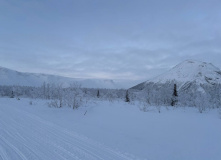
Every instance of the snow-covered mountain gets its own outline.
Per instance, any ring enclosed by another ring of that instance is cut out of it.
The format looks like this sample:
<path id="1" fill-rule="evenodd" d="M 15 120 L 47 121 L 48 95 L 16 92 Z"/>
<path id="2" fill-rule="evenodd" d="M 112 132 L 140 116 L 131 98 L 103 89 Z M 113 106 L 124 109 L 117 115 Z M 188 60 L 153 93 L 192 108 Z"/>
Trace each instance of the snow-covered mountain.
<path id="1" fill-rule="evenodd" d="M 145 88 L 145 86 L 151 83 L 157 84 L 174 83 L 175 83 L 181 87 L 185 84 L 189 83 L 202 84 L 207 84 L 211 85 L 219 83 L 221 83 L 221 70 L 217 67 L 210 63 L 203 62 L 190 60 L 187 60 L 177 65 L 167 72 L 163 74 L 158 76 L 132 87 L 132 89 L 137 89 L 141 90 Z"/>
<path id="2" fill-rule="evenodd" d="M 89 88 L 105 88 L 112 89 L 124 87 L 120 85 L 122 84 L 117 83 L 112 80 L 96 79 L 82 79 L 65 77 L 53 75 L 44 74 L 28 73 L 20 72 L 2 67 L 0 67 L 0 85 L 12 85 L 31 86 L 41 86 L 45 81 L 45 83 L 62 84 L 63 86 L 67 86 L 72 83 L 74 82 L 78 82 L 82 87 Z"/>
<path id="3" fill-rule="evenodd" d="M 134 95 L 149 105 L 157 105 L 155 106 L 164 105 L 168 105 L 193 106 L 199 108 L 200 113 L 207 108 L 211 107 L 212 108 L 221 106 L 221 70 L 210 63 L 188 60 L 187 60 L 177 65 L 167 72 L 154 78 L 130 88 L 130 91 L 134 93 Z M 174 95 L 176 89 L 178 94 Z"/>

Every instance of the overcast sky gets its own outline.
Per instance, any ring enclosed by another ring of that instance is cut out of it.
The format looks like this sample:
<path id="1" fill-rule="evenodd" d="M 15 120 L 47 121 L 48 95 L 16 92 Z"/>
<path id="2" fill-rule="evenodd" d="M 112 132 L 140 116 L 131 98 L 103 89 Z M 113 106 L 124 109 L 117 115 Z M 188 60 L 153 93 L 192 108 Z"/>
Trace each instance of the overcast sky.
<path id="1" fill-rule="evenodd" d="M 78 78 L 100 78 L 111 79 L 144 80 L 163 72 L 174 66 L 178 63 L 187 59 L 192 59 L 202 61 L 211 62 L 221 68 L 221 0 L 110 0 L 0 0 L 0 66 L 25 72 L 46 73 Z"/>

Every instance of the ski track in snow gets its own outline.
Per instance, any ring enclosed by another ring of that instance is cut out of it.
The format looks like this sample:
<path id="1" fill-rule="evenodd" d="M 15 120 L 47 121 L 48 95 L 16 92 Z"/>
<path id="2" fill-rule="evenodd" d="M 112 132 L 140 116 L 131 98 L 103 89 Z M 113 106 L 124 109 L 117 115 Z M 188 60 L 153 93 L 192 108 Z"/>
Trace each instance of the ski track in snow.
<path id="1" fill-rule="evenodd" d="M 47 120 L 43 119 L 38 116 L 28 112 L 29 111 L 24 111 L 12 106 L 7 106 L 5 107 L 1 106 L 0 111 L 0 115 L 1 119 L 0 122 L 0 159 L 5 160 L 36 160 L 43 159 L 41 160 L 49 159 L 58 160 L 62 159 L 77 160 L 130 160 L 133 159 L 123 154 L 113 150 L 88 138 L 78 134 L 65 128 L 63 128 Z"/>

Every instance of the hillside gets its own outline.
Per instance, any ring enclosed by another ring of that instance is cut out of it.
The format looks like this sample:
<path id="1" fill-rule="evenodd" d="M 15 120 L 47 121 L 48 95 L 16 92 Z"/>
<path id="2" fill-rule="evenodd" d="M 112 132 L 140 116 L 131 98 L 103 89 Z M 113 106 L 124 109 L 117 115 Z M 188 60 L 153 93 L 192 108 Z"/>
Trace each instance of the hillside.
<path id="1" fill-rule="evenodd" d="M 63 84 L 63 86 L 67 86 L 72 83 L 75 82 L 77 82 L 83 86 L 81 87 L 90 88 L 110 88 L 108 89 L 122 88 L 126 86 L 123 86 L 119 83 L 114 82 L 113 80 L 103 79 L 86 79 L 72 78 L 59 76 L 53 75 L 44 74 L 28 73 L 20 72 L 2 67 L 0 67 L 0 85 L 11 85 L 30 86 L 40 86 L 44 83 Z"/>
<path id="2" fill-rule="evenodd" d="M 181 86 L 188 83 L 203 84 L 208 84 L 210 85 L 217 84 L 221 83 L 221 70 L 217 67 L 210 63 L 203 62 L 190 60 L 187 60 L 177 65 L 167 72 L 163 74 L 158 76 L 132 87 L 132 89 L 136 89 L 141 90 L 145 88 L 148 84 L 152 83 L 156 84 L 175 83 Z"/>

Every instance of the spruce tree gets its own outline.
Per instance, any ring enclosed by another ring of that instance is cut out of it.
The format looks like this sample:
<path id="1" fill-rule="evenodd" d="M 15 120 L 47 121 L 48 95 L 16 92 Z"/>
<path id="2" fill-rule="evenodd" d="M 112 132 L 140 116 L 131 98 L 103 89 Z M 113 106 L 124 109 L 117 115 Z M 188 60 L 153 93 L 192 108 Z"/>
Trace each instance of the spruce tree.
<path id="1" fill-rule="evenodd" d="M 97 92 L 97 98 L 101 97 L 100 96 L 99 89 Z"/>
<path id="2" fill-rule="evenodd" d="M 128 90 L 126 91 L 125 102 L 130 102 Z"/>
<path id="3" fill-rule="evenodd" d="M 173 95 L 172 94 L 171 106 L 175 106 L 176 105 L 178 100 L 177 99 L 178 95 L 177 92 L 177 88 L 176 84 L 174 84 Z"/>
<path id="4" fill-rule="evenodd" d="M 177 91 L 177 87 L 175 83 L 174 86 L 173 96 L 178 97 Z"/>
<path id="5" fill-rule="evenodd" d="M 14 92 L 12 90 L 10 98 L 14 98 Z"/>

